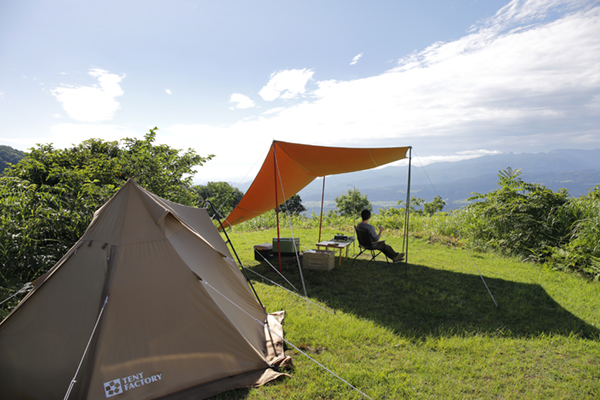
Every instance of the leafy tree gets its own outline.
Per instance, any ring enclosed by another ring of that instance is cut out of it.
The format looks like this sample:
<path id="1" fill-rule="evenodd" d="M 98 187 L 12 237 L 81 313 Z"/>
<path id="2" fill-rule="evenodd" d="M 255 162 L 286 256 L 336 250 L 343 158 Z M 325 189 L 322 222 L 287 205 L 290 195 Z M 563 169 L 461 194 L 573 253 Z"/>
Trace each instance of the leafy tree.
<path id="1" fill-rule="evenodd" d="M 279 211 L 287 214 L 288 213 L 292 215 L 298 215 L 307 210 L 303 205 L 301 197 L 297 194 L 295 194 L 279 206 Z"/>
<path id="2" fill-rule="evenodd" d="M 87 140 L 71 148 L 55 150 L 52 145 L 40 145 L 31 149 L 20 162 L 8 168 L 0 178 L 0 272 L 4 275 L 17 275 L 22 279 L 33 279 L 53 265 L 85 231 L 93 216 L 93 212 L 103 204 L 130 178 L 135 179 L 141 186 L 166 199 L 189 205 L 196 205 L 197 195 L 191 187 L 191 174 L 195 173 L 194 167 L 210 160 L 212 156 L 201 157 L 192 150 L 182 153 L 165 145 L 155 145 L 156 127 L 141 139 L 122 139 L 122 144 L 95 139 Z"/>
<path id="3" fill-rule="evenodd" d="M 409 209 L 412 214 L 423 215 L 423 210 L 416 207 L 420 207 L 425 203 L 424 199 L 413 196 L 411 196 L 410 201 L 410 205 Z M 402 200 L 400 200 L 396 203 L 401 206 L 401 210 L 406 208 L 406 202 Z"/>
<path id="4" fill-rule="evenodd" d="M 233 187 L 228 182 L 208 182 L 207 185 L 198 185 L 193 187 L 196 192 L 199 196 L 199 206 L 202 206 L 206 200 L 210 201 L 213 206 L 216 210 L 220 218 L 226 217 L 237 205 L 243 197 L 243 192 L 238 189 Z M 214 216 L 213 210 L 209 209 L 209 213 Z"/>
<path id="5" fill-rule="evenodd" d="M 475 193 L 469 200 L 480 200 L 467 208 L 475 214 L 476 220 L 481 221 L 473 232 L 474 240 L 507 253 L 522 255 L 525 259 L 540 260 L 544 258 L 549 248 L 561 246 L 568 241 L 571 226 L 576 220 L 576 216 L 564 207 L 569 199 L 568 192 L 562 188 L 557 194 L 542 185 L 523 182 L 520 177 L 521 171 L 509 168 L 498 173 L 500 188 L 485 195 Z"/>
<path id="6" fill-rule="evenodd" d="M 337 209 L 339 214 L 343 216 L 355 216 L 360 215 L 360 213 L 363 209 L 367 209 L 372 211 L 372 205 L 368 199 L 368 195 L 362 195 L 359 190 L 353 189 L 355 190 L 348 190 L 347 194 L 343 194 L 338 197 L 335 197 L 335 201 Z"/>
<path id="7" fill-rule="evenodd" d="M 437 197 L 434 197 L 433 201 L 429 203 L 425 202 L 423 204 L 423 209 L 424 213 L 430 216 L 433 216 L 436 212 L 441 211 L 442 211 L 444 206 L 445 206 L 445 203 L 440 196 L 435 196 Z"/>

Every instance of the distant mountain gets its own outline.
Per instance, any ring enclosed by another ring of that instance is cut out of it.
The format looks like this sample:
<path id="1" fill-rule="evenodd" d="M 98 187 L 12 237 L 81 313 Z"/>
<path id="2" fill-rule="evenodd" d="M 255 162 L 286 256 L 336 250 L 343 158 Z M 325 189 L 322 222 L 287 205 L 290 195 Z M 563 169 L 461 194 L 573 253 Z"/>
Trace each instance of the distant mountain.
<path id="1" fill-rule="evenodd" d="M 497 189 L 498 172 L 509 167 L 522 170 L 521 178 L 526 182 L 543 184 L 555 192 L 564 187 L 574 198 L 588 193 L 589 189 L 600 184 L 600 149 L 590 150 L 579 150 L 567 149 L 535 154 L 523 153 L 519 154 L 511 153 L 483 156 L 478 158 L 454 162 L 440 162 L 421 167 L 418 159 L 412 159 L 411 195 L 430 201 L 437 195 L 441 196 L 446 203 L 444 210 L 452 210 L 467 204 L 467 200 L 474 192 L 484 194 Z M 355 188 L 363 194 L 367 194 L 370 201 L 374 204 L 374 208 L 395 206 L 398 200 L 405 200 L 408 175 L 408 167 L 392 167 L 384 168 L 326 177 L 325 192 L 325 209 L 335 208 L 334 198 Z M 321 202 L 322 182 L 320 178 L 309 185 L 299 193 L 305 206 L 311 211 L 318 211 Z M 243 189 L 247 190 L 249 183 Z"/>
<path id="2" fill-rule="evenodd" d="M 1 174 L 8 165 L 8 163 L 15 164 L 17 163 L 24 157 L 25 153 L 9 146 L 4 145 L 0 145 L 0 172 Z"/>

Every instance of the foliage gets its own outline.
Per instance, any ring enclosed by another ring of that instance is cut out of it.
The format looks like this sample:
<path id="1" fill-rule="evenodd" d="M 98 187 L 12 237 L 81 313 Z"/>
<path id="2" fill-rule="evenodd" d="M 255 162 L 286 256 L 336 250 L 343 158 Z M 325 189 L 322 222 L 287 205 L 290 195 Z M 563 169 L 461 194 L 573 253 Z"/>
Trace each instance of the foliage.
<path id="1" fill-rule="evenodd" d="M 362 195 L 359 190 L 353 189 L 355 190 L 348 190 L 347 194 L 343 194 L 339 196 L 334 198 L 336 205 L 339 214 L 343 216 L 354 216 L 359 215 L 362 210 L 365 209 L 372 211 L 372 205 L 368 199 L 368 195 Z"/>
<path id="2" fill-rule="evenodd" d="M 142 186 L 159 196 L 182 204 L 195 205 L 198 197 L 191 188 L 191 176 L 194 166 L 201 165 L 213 156 L 201 157 L 191 149 L 183 153 L 167 146 L 154 144 L 156 133 L 155 127 L 142 139 L 123 138 L 122 144 L 95 139 L 87 140 L 71 148 L 55 150 L 52 145 L 40 145 L 33 149 L 17 164 L 10 167 L 0 178 L 0 268 L 3 275 L 14 275 L 26 280 L 34 279 L 54 264 L 81 236 L 91 221 L 94 211 L 107 201 L 129 178 L 133 178 Z"/>
<path id="3" fill-rule="evenodd" d="M 496 249 L 507 254 L 515 254 L 534 261 L 540 261 L 544 259 L 547 248 L 561 246 L 567 242 L 571 225 L 576 221 L 575 215 L 564 207 L 569 198 L 567 190 L 562 190 L 556 193 L 542 185 L 523 182 L 520 177 L 521 171 L 509 169 L 501 171 L 498 175 L 500 188 L 485 195 L 477 194 L 468 200 L 481 200 L 467 207 L 474 211 L 479 229 L 471 230 L 474 240 L 484 247 Z"/>
<path id="4" fill-rule="evenodd" d="M 303 205 L 301 197 L 297 194 L 295 194 L 279 206 L 279 211 L 287 214 L 298 215 L 307 210 Z"/>
<path id="5" fill-rule="evenodd" d="M 238 189 L 233 187 L 227 182 L 208 182 L 207 185 L 198 185 L 193 187 L 200 199 L 198 206 L 202 206 L 205 201 L 210 201 L 222 220 L 229 215 L 241 200 L 244 196 L 243 192 Z M 212 218 L 214 215 L 213 209 L 208 210 Z"/>
<path id="6" fill-rule="evenodd" d="M 0 145 L 0 175 L 8 166 L 8 164 L 16 164 L 24 157 L 25 153 L 9 146 L 4 145 Z"/>
<path id="7" fill-rule="evenodd" d="M 566 205 L 566 213 L 572 215 L 576 216 L 576 222 L 573 223 L 570 230 L 570 240 L 565 246 L 551 248 L 548 264 L 556 269 L 576 271 L 595 278 L 596 280 L 600 280 L 600 185 L 592 189 L 587 195 L 577 199 L 571 199 Z"/>
<path id="8" fill-rule="evenodd" d="M 425 214 L 431 216 L 435 214 L 437 212 L 442 212 L 444 205 L 445 207 L 445 203 L 441 197 L 442 196 L 435 196 L 432 202 L 428 203 L 424 202 L 423 206 L 423 210 Z"/>
<path id="9" fill-rule="evenodd" d="M 435 197 L 432 202 L 428 203 L 424 199 L 413 196 L 411 196 L 409 209 L 411 214 L 432 216 L 437 212 L 442 211 L 445 204 L 444 200 L 439 196 Z M 401 209 L 406 209 L 406 202 L 400 199 L 397 203 Z M 422 206 L 422 209 L 418 208 Z"/>

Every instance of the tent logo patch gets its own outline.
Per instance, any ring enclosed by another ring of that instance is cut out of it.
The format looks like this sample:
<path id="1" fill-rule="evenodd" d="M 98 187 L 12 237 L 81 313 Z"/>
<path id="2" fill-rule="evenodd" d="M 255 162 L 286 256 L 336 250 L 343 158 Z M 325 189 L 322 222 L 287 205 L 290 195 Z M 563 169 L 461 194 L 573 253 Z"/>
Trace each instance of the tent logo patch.
<path id="1" fill-rule="evenodd" d="M 109 382 L 104 383 L 104 387 L 105 393 L 107 398 L 120 394 L 123 392 L 123 388 L 121 384 L 120 379 L 116 379 Z"/>
<path id="2" fill-rule="evenodd" d="M 149 384 L 160 381 L 162 378 L 162 374 L 158 374 L 148 377 L 144 377 L 143 372 L 142 372 L 122 378 L 117 379 L 104 383 L 104 387 L 105 393 L 107 398 L 120 394 L 126 391 L 141 387 L 141 386 Z"/>

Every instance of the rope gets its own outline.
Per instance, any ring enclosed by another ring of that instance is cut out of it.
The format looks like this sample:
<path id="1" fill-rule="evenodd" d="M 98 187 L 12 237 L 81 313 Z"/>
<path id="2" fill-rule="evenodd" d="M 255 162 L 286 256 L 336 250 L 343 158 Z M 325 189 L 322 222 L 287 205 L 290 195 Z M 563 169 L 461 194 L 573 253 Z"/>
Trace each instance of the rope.
<path id="1" fill-rule="evenodd" d="M 248 271 L 252 272 L 257 275 L 263 279 L 268 281 L 276 286 L 277 286 L 281 288 L 298 297 L 305 299 L 311 303 L 312 304 L 320 308 L 333 314 L 336 314 L 335 310 L 333 311 L 332 311 L 313 302 L 305 298 L 297 293 L 290 290 L 267 278 L 255 271 L 251 269 L 248 269 Z"/>
<path id="2" fill-rule="evenodd" d="M 34 287 L 33 286 L 30 282 L 27 282 L 23 287 L 12 295 L 7 298 L 1 302 L 0 301 L 0 305 L 1 305 L 8 301 L 19 294 L 30 290 Z"/>
<path id="3" fill-rule="evenodd" d="M 472 263 L 475 267 L 480 277 L 490 296 L 496 307 L 496 308 L 500 308 L 499 307 L 492 293 L 483 277 L 483 276 L 473 258 L 470 251 L 468 251 L 468 254 L 470 258 Z M 459 237 L 462 241 L 462 237 L 461 235 L 459 231 Z"/>
<path id="4" fill-rule="evenodd" d="M 201 282 L 206 285 L 212 289 L 256 322 L 264 328 L 266 328 L 286 343 L 308 358 L 316 364 L 347 385 L 351 388 L 356 391 L 362 395 L 366 398 L 372 400 L 372 398 L 367 395 L 363 392 L 347 381 L 320 363 L 277 333 L 271 330 L 270 327 L 261 321 L 255 318 L 219 291 L 211 285 L 205 280 L 201 279 Z"/>
<path id="5" fill-rule="evenodd" d="M 302 268 L 301 268 L 298 250 L 296 247 L 292 224 L 291 221 L 291 215 L 289 215 L 289 209 L 286 207 L 288 214 L 288 218 L 294 249 L 296 256 L 299 272 L 302 284 L 305 297 L 307 300 L 307 306 L 310 314 L 310 307 L 308 301 L 308 297 L 305 282 L 303 277 Z M 276 166 L 282 190 L 283 197 L 286 198 L 285 194 L 281 174 L 278 163 L 276 157 L 274 161 Z M 274 189 L 277 191 L 277 188 Z"/>
<path id="6" fill-rule="evenodd" d="M 292 288 L 298 292 L 298 289 L 283 275 L 279 271 L 276 267 L 269 262 L 263 255 L 259 253 L 261 256 L 273 270 L 287 282 Z M 237 231 L 235 226 L 230 228 L 236 232 L 248 245 L 252 247 L 252 246 L 248 241 L 245 236 L 244 236 L 238 231 Z M 248 268 L 247 270 L 252 270 Z"/>
<path id="7" fill-rule="evenodd" d="M 89 347 L 98 325 L 108 300 L 108 296 L 107 296 L 101 309 L 96 322 L 89 339 L 81 359 L 74 376 L 73 377 L 70 384 L 66 394 L 63 400 L 67 400 L 71 392 L 73 387 L 76 382 L 76 378 L 78 374 Z"/>

